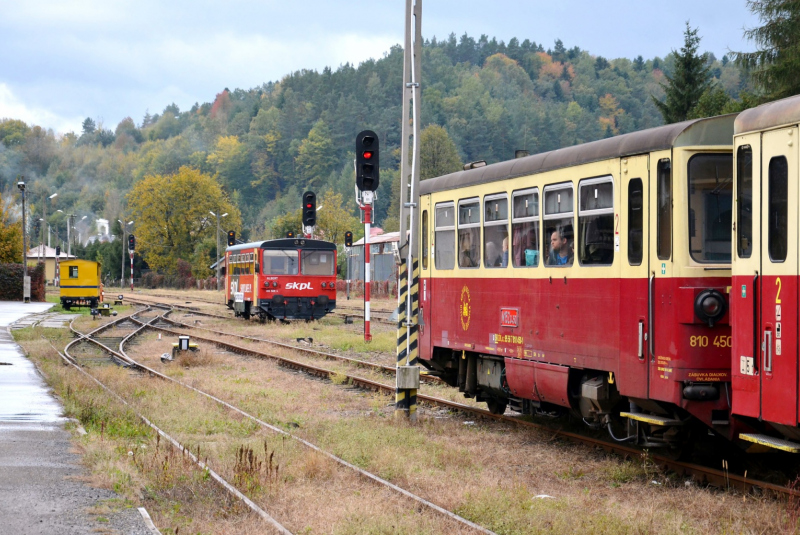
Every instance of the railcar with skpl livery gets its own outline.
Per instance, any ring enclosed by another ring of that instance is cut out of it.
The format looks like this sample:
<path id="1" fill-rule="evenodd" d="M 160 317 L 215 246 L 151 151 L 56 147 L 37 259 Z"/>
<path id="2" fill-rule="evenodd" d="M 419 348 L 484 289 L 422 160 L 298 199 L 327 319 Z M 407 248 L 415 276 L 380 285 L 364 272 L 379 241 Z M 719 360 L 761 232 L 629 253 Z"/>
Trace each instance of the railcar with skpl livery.
<path id="1" fill-rule="evenodd" d="M 287 238 L 234 245 L 227 248 L 225 256 L 226 303 L 237 315 L 247 319 L 256 315 L 262 320 L 318 320 L 336 308 L 337 251 L 335 244 L 325 241 L 302 238 Z"/>
<path id="2" fill-rule="evenodd" d="M 101 266 L 99 262 L 79 259 L 72 259 L 60 263 L 61 281 L 59 290 L 61 303 L 64 310 L 69 310 L 73 307 L 89 307 L 93 309 L 97 308 L 98 304 L 103 301 L 103 286 L 101 280 Z"/>
<path id="3" fill-rule="evenodd" d="M 466 170 L 420 182 L 419 354 L 422 365 L 468 397 L 487 402 L 490 411 L 502 414 L 508 406 L 519 412 L 555 414 L 570 410 L 591 427 L 607 429 L 611 436 L 651 447 L 681 447 L 696 433 L 714 432 L 729 439 L 746 429 L 731 416 L 731 331 L 728 302 L 731 283 L 731 237 L 734 115 L 678 123 L 481 167 L 467 165 Z"/>

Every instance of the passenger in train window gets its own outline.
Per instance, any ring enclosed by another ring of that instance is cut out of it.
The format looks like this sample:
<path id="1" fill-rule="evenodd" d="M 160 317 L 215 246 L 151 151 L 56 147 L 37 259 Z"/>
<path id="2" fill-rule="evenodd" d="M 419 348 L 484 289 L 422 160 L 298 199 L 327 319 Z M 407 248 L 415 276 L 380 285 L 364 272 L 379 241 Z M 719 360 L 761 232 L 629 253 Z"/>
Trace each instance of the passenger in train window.
<path id="1" fill-rule="evenodd" d="M 502 241 L 502 246 L 501 267 L 507 267 L 508 263 L 509 253 L 509 246 L 508 241 L 509 243 L 508 235 L 506 234 Z"/>
<path id="2" fill-rule="evenodd" d="M 559 227 L 554 230 L 551 234 L 550 243 L 550 252 L 548 258 L 548 266 L 572 266 L 574 255 L 568 239 L 568 232 Z"/>
<path id="3" fill-rule="evenodd" d="M 501 266 L 502 258 L 501 254 L 498 252 L 496 244 L 493 242 L 489 242 L 486 244 L 485 257 L 485 263 L 486 267 L 496 267 Z"/>

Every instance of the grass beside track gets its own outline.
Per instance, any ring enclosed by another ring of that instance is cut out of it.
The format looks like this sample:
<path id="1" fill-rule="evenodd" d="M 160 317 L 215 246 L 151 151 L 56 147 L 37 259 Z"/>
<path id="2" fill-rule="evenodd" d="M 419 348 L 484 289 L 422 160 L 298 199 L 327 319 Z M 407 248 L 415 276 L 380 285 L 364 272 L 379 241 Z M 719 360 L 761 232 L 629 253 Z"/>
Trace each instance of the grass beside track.
<path id="1" fill-rule="evenodd" d="M 626 461 L 555 439 L 545 431 L 532 431 L 497 422 L 471 421 L 459 414 L 423 408 L 416 426 L 394 419 L 392 397 L 354 389 L 344 381 L 323 381 L 281 368 L 272 362 L 229 354 L 210 346 L 171 364 L 162 364 L 157 356 L 170 350 L 172 341 L 148 334 L 128 350 L 132 357 L 197 388 L 205 389 L 237 406 L 498 533 L 760 533 L 790 531 L 798 517 L 795 506 L 750 495 L 699 488 L 659 471 L 646 456 Z M 216 461 L 266 503 L 265 508 L 295 533 L 456 533 L 458 529 L 430 515 L 417 513 L 370 485 L 342 473 L 330 463 L 174 387 L 110 366 L 98 371 L 162 425 Z M 76 439 L 97 484 L 116 490 L 132 503 L 145 505 L 164 533 L 258 533 L 259 521 L 208 483 L 202 472 L 185 465 L 152 437 L 133 416 L 61 363 L 41 336 L 45 335 L 61 348 L 71 339 L 65 331 L 34 328 L 15 332 L 65 403 L 68 414 L 81 420 L 89 435 Z M 266 325 L 230 320 L 215 323 L 217 330 L 256 329 L 261 337 L 292 339 L 295 326 Z M 317 322 L 313 343 L 331 347 L 343 329 L 341 324 Z M 251 451 L 260 465 L 258 472 L 238 462 L 241 448 Z M 393 361 L 393 346 L 389 352 L 375 352 L 369 359 Z M 99 325 L 88 318 L 80 318 L 84 332 Z M 266 451 L 273 453 L 273 467 L 269 469 Z M 333 362 L 317 363 L 337 371 Z"/>

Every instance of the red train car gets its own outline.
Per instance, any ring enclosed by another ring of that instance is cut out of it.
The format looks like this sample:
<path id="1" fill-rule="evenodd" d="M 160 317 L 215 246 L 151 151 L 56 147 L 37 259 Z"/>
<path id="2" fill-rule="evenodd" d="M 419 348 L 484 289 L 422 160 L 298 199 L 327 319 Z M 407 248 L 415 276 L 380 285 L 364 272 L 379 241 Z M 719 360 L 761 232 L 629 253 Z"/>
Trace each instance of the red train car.
<path id="1" fill-rule="evenodd" d="M 730 412 L 731 330 L 727 314 L 731 274 L 732 148 L 734 115 L 678 123 L 425 180 L 420 184 L 420 362 L 468 397 L 487 402 L 492 412 L 503 412 L 508 405 L 522 413 L 572 411 L 588 424 L 648 446 L 674 446 L 685 443 L 693 430 L 704 432 L 709 428 L 728 438 L 738 433 Z"/>
<path id="2" fill-rule="evenodd" d="M 741 435 L 743 439 L 766 446 L 796 453 L 800 452 L 800 409 L 798 323 L 800 288 L 798 263 L 800 227 L 798 208 L 800 197 L 800 97 L 792 97 L 742 112 L 736 119 L 734 144 L 736 209 L 734 215 L 733 280 L 731 296 L 731 314 L 733 327 L 732 378 L 733 413 L 753 426 L 758 431 Z"/>
<path id="3" fill-rule="evenodd" d="M 247 319 L 256 315 L 262 320 L 319 319 L 336 308 L 336 297 L 337 253 L 335 243 L 302 238 L 289 238 L 235 245 L 226 248 L 226 300 L 229 308 L 233 309 L 236 315 Z"/>

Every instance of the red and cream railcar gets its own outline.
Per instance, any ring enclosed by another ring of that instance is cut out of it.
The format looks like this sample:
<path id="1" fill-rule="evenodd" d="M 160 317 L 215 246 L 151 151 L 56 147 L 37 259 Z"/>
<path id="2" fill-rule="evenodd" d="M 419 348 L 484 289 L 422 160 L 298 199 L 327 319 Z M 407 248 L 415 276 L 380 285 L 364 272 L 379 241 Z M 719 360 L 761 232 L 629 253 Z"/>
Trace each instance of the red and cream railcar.
<path id="1" fill-rule="evenodd" d="M 732 360 L 733 414 L 746 418 L 760 433 L 742 434 L 742 439 L 789 451 L 800 452 L 800 397 L 798 387 L 799 358 L 798 335 L 798 302 L 800 298 L 798 255 L 800 188 L 799 148 L 800 144 L 800 97 L 791 97 L 742 112 L 736 119 L 734 145 L 736 179 L 735 190 L 734 240 L 732 270 L 731 317 L 734 330 Z"/>
<path id="2" fill-rule="evenodd" d="M 730 285 L 733 115 L 670 125 L 464 171 L 423 181 L 420 186 L 420 357 L 422 364 L 470 397 L 486 401 L 493 412 L 503 412 L 508 405 L 521 412 L 571 409 L 591 425 L 609 427 L 619 415 L 628 425 L 628 439 L 652 445 L 676 445 L 699 421 L 728 437 L 734 432 L 730 414 L 730 329 L 726 307 Z"/>
<path id="3" fill-rule="evenodd" d="M 269 319 L 319 319 L 336 308 L 336 297 L 337 253 L 335 243 L 302 238 L 291 238 L 241 244 L 228 247 L 226 251 L 226 300 L 229 308 L 233 309 L 236 315 L 247 319 L 257 314 L 262 321 Z"/>

